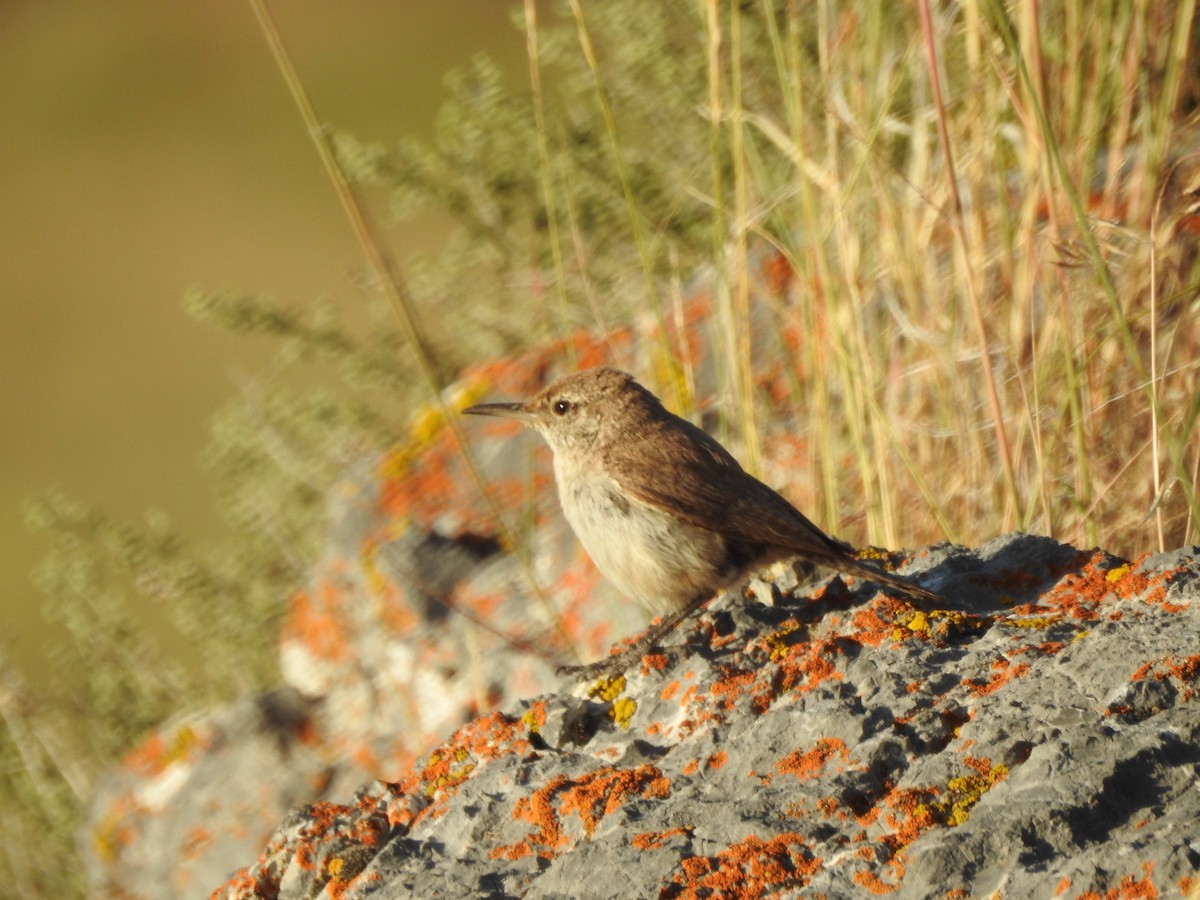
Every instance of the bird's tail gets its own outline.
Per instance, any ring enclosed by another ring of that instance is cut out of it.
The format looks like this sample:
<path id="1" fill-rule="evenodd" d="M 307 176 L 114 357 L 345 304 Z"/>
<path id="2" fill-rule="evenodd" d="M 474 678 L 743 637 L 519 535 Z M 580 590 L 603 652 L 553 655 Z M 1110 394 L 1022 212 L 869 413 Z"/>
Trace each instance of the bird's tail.
<path id="1" fill-rule="evenodd" d="M 886 572 L 871 565 L 852 559 L 844 559 L 834 562 L 830 561 L 829 565 L 841 572 L 861 579 L 893 588 L 911 598 L 918 599 L 941 606 L 946 604 L 945 598 L 935 592 L 922 587 L 914 581 L 906 577 Z"/>

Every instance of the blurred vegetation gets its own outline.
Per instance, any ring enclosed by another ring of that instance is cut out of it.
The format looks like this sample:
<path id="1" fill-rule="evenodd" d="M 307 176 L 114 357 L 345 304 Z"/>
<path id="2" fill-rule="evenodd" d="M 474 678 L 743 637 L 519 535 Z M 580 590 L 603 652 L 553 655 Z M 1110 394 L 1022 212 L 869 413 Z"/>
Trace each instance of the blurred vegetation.
<path id="1" fill-rule="evenodd" d="M 1200 85 L 1192 4 L 962 3 L 916 15 L 923 5 L 805 3 L 769 0 L 737 4 L 566 0 L 550 27 L 536 23 L 532 1 L 515 16 L 530 38 L 532 92 L 508 92 L 486 59 L 456 77 L 434 141 L 382 147 L 338 135 L 338 155 L 355 180 L 389 196 L 395 215 L 450 214 L 456 229 L 438 254 L 404 263 L 443 380 L 470 361 L 664 308 L 674 285 L 703 271 L 726 328 L 722 364 L 731 384 L 723 410 L 753 466 L 759 431 L 744 316 L 752 273 L 767 252 L 786 258 L 794 277 L 773 314 L 811 338 L 796 351 L 792 403 L 811 450 L 811 466 L 793 475 L 788 494 L 832 530 L 854 540 L 910 545 L 947 538 L 972 543 L 1017 527 L 1131 555 L 1196 539 L 1200 346 L 1195 216 L 1188 217 L 1200 144 L 1194 116 Z M 5 834 L 39 834 L 39 852 L 0 853 L 0 873 L 25 894 L 78 892 L 69 853 L 80 810 L 99 771 L 167 714 L 272 683 L 275 629 L 284 603 L 320 549 L 323 495 L 347 462 L 384 447 L 422 391 L 413 358 L 379 302 L 357 329 L 336 309 L 294 309 L 263 297 L 197 292 L 186 301 L 198 319 L 279 338 L 279 360 L 216 419 L 208 461 L 219 476 L 230 537 L 214 546 L 186 547 L 163 521 L 120 525 L 66 497 L 47 497 L 30 508 L 53 548 L 38 577 L 75 644 L 62 665 L 94 673 L 84 695 L 7 682 L 0 743 Z M 127 612 L 132 592 L 152 597 L 204 660 L 191 667 L 163 654 Z M 306 394 L 278 387 L 278 373 L 316 362 L 324 387 Z"/>

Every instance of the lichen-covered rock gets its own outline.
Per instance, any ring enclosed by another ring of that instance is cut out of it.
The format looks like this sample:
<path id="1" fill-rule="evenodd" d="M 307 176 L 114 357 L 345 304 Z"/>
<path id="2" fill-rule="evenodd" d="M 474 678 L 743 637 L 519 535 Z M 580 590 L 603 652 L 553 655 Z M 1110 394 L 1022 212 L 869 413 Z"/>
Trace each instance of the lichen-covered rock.
<path id="1" fill-rule="evenodd" d="M 1200 757 L 1200 564 L 1192 552 L 1164 554 L 1127 564 L 1100 551 L 1083 551 L 1046 539 L 1013 534 L 974 551 L 944 546 L 923 552 L 904 568 L 949 598 L 946 610 L 917 610 L 868 586 L 832 579 L 811 590 L 797 587 L 788 570 L 778 574 L 769 606 L 732 594 L 717 599 L 625 678 L 583 685 L 560 681 L 552 691 L 474 720 L 422 760 L 397 783 L 375 783 L 348 805 L 321 804 L 290 816 L 255 864 L 239 872 L 216 893 L 223 897 L 724 897 L 892 895 L 898 897 L 1130 897 L 1192 893 L 1200 882 L 1200 795 L 1194 788 Z"/>
<path id="2" fill-rule="evenodd" d="M 805 592 L 787 569 L 746 591 L 773 606 L 730 595 L 717 600 L 625 678 L 593 686 L 564 682 L 554 674 L 559 661 L 590 661 L 645 624 L 640 612 L 599 578 L 558 511 L 545 447 L 509 422 L 471 423 L 470 444 L 483 478 L 527 541 L 525 554 L 511 551 L 442 414 L 431 406 L 382 456 L 357 460 L 330 494 L 329 540 L 287 615 L 279 646 L 286 688 L 169 724 L 143 742 L 98 790 L 80 841 L 95 895 L 198 898 L 266 847 L 258 863 L 240 871 L 219 893 L 230 896 L 723 896 L 895 894 L 1022 897 L 1188 892 L 1200 857 L 1195 832 L 1196 703 L 1200 650 L 1195 558 L 1186 552 L 1143 560 L 1136 566 L 1034 537 L 1008 537 L 974 551 L 943 547 L 924 552 L 907 567 L 950 600 L 950 610 L 922 610 L 837 579 Z M 445 396 L 451 410 L 488 398 L 524 398 L 561 371 L 562 360 L 629 367 L 667 401 L 706 411 L 717 394 L 719 326 L 701 290 L 662 331 L 655 319 L 472 369 Z M 763 315 L 769 290 L 755 290 L 751 325 L 761 417 L 763 478 L 796 499 L 817 495 L 804 436 L 795 429 L 786 388 L 798 328 Z M 290 807 L 302 807 L 267 840 Z"/>
<path id="3" fill-rule="evenodd" d="M 313 728 L 314 704 L 290 688 L 282 688 L 211 712 L 181 715 L 149 736 L 101 781 L 91 805 L 80 854 L 87 866 L 92 896 L 206 896 L 215 883 L 228 876 L 230 859 L 255 854 L 290 809 L 324 793 L 335 768 Z"/>
<path id="4" fill-rule="evenodd" d="M 129 757 L 154 764 L 117 767 L 95 795 L 79 842 L 96 893 L 176 900 L 207 895 L 214 871 L 225 875 L 258 849 L 288 806 L 350 796 L 366 779 L 399 777 L 432 747 L 474 716 L 554 689 L 557 664 L 595 659 L 619 638 L 645 625 L 644 613 L 601 579 L 559 513 L 546 447 L 511 422 L 470 422 L 470 447 L 480 474 L 520 535 L 523 552 L 513 552 L 440 409 L 433 404 L 414 413 L 408 429 L 387 452 L 355 460 L 328 494 L 329 533 L 320 559 L 313 561 L 305 586 L 289 602 L 279 648 L 284 685 L 306 705 L 303 753 L 263 758 L 256 724 L 239 711 L 270 703 L 278 692 L 242 699 L 229 708 L 192 716 L 187 722 L 213 724 L 220 740 L 188 742 L 185 755 L 175 751 L 174 724 L 149 737 Z M 451 411 L 484 398 L 529 396 L 573 359 L 578 366 L 617 364 L 633 368 L 667 398 L 684 398 L 698 409 L 711 406 L 720 376 L 713 347 L 721 335 L 702 286 L 662 326 L 653 314 L 601 336 L 580 332 L 561 344 L 469 368 L 443 398 Z M 781 334 L 759 298 L 751 316 L 759 375 L 767 397 L 785 397 L 788 344 L 797 338 L 791 327 Z M 764 462 L 775 471 L 788 468 L 794 484 L 807 470 L 794 464 L 798 443 L 772 400 Z M 223 802 L 212 795 L 222 785 L 253 781 L 265 769 L 271 770 L 251 814 L 243 811 L 246 793 Z M 158 769 L 164 746 L 171 752 L 168 783 Z M 205 778 L 184 777 L 176 762 L 181 757 Z M 675 348 L 675 362 L 660 364 L 664 342 Z"/>

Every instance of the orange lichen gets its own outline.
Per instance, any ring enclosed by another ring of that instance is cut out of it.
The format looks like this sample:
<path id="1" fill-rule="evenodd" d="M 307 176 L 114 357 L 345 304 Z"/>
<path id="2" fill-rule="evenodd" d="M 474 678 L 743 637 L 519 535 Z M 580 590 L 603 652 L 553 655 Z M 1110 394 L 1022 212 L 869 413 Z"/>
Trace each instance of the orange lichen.
<path id="1" fill-rule="evenodd" d="M 1040 596 L 1036 604 L 1025 604 L 1014 607 L 1013 613 L 1018 616 L 1034 616 L 1050 612 L 1054 612 L 1082 621 L 1096 621 L 1099 617 L 1096 606 L 1116 596 L 1116 585 L 1108 580 L 1108 570 L 1102 567 L 1108 564 L 1108 556 L 1100 551 L 1095 551 L 1089 555 L 1081 553 L 1063 567 L 1064 575 L 1054 587 Z"/>
<path id="2" fill-rule="evenodd" d="M 570 846 L 572 842 L 563 830 L 561 817 L 574 813 L 579 818 L 585 834 L 590 838 L 602 818 L 618 810 L 627 797 L 664 798 L 670 795 L 670 782 L 657 767 L 648 764 L 629 769 L 603 768 L 589 773 L 574 781 L 563 775 L 558 776 L 529 796 L 518 798 L 513 811 L 513 818 L 529 821 L 536 829 L 514 844 L 495 847 L 490 852 L 491 858 L 517 859 L 535 853 L 544 858 L 551 858 Z M 560 794 L 562 798 L 556 807 L 555 800 Z"/>
<path id="3" fill-rule="evenodd" d="M 214 892 L 213 896 L 241 898 L 275 896 L 278 892 L 278 884 L 268 879 L 252 876 L 247 868 L 243 868 L 235 873 L 222 885 Z"/>
<path id="4" fill-rule="evenodd" d="M 652 671 L 659 670 L 665 670 L 668 666 L 670 661 L 667 655 L 659 653 L 651 653 L 642 658 L 642 674 L 648 674 Z"/>
<path id="5" fill-rule="evenodd" d="M 1163 661 L 1171 674 L 1183 682 L 1195 682 L 1200 674 L 1200 654 L 1184 658 L 1176 664 L 1173 657 L 1168 657 Z"/>
<path id="6" fill-rule="evenodd" d="M 884 820 L 894 831 L 883 839 L 883 843 L 896 851 L 909 845 L 925 832 L 934 827 L 937 823 L 932 811 L 931 805 L 940 792 L 936 787 L 894 789 L 883 798 L 882 805 L 892 811 L 884 814 Z"/>
<path id="7" fill-rule="evenodd" d="M 841 656 L 841 639 L 803 641 L 794 645 L 777 662 L 778 672 L 759 673 L 754 692 L 754 710 L 761 713 L 769 709 L 776 699 L 791 691 L 804 692 L 813 690 L 828 680 L 843 678 L 833 660 Z"/>
<path id="8" fill-rule="evenodd" d="M 1171 678 L 1177 679 L 1184 684 L 1183 699 L 1190 700 L 1196 692 L 1192 686 L 1200 677 L 1200 653 L 1177 661 L 1172 655 L 1159 660 L 1152 660 L 1142 664 L 1131 674 L 1131 680 L 1136 681 L 1143 680 L 1152 674 L 1159 682 Z M 1158 671 L 1161 665 L 1162 670 Z"/>
<path id="9" fill-rule="evenodd" d="M 1117 887 L 1108 889 L 1103 894 L 1097 891 L 1086 891 L 1076 896 L 1078 900 L 1152 900 L 1159 897 L 1159 893 L 1151 878 L 1154 863 L 1144 862 L 1142 866 L 1145 878 L 1137 879 L 1132 875 L 1125 875 Z"/>
<path id="10" fill-rule="evenodd" d="M 906 610 L 901 602 L 884 597 L 877 603 L 857 611 L 851 618 L 851 625 L 855 628 L 854 639 L 868 646 L 877 647 L 890 640 L 896 642 L 913 636 L 916 632 L 905 629 L 898 629 L 892 616 L 902 615 Z"/>
<path id="11" fill-rule="evenodd" d="M 757 673 L 752 671 L 741 671 L 716 680 L 712 685 L 710 691 L 715 696 L 721 698 L 719 705 L 722 709 L 729 710 L 734 708 L 738 699 L 754 686 L 757 680 Z"/>
<path id="12" fill-rule="evenodd" d="M 1149 661 L 1138 667 L 1131 675 L 1131 680 L 1136 681 L 1144 680 L 1150 672 L 1154 669 L 1156 662 L 1154 661 Z"/>
<path id="13" fill-rule="evenodd" d="M 563 815 L 573 812 L 577 813 L 588 836 L 592 835 L 600 819 L 617 810 L 628 796 L 652 797 L 662 799 L 670 795 L 670 781 L 653 765 L 644 764 L 632 769 L 602 769 L 584 776 L 565 792 L 560 811 Z"/>
<path id="14" fill-rule="evenodd" d="M 642 850 L 654 850 L 661 849 L 670 838 L 678 835 L 690 836 L 692 829 L 681 827 L 675 827 L 664 831 L 654 831 L 635 834 L 629 843 L 635 848 Z"/>
<path id="15" fill-rule="evenodd" d="M 536 852 L 544 858 L 549 858 L 569 843 L 563 831 L 552 801 L 554 794 L 570 781 L 565 775 L 558 775 L 533 794 L 518 799 L 513 811 L 513 819 L 524 819 L 537 827 L 517 844 L 494 847 L 489 854 L 492 859 L 506 858 L 512 860 L 518 859 Z M 543 848 L 535 851 L 535 846 Z"/>
<path id="16" fill-rule="evenodd" d="M 813 856 L 803 835 L 789 832 L 765 840 L 753 834 L 719 852 L 715 857 L 685 857 L 680 864 L 682 871 L 672 876 L 671 883 L 661 891 L 660 896 L 685 900 L 715 896 L 736 897 L 745 900 L 773 896 L 783 887 L 803 887 L 820 868 L 823 860 Z"/>
<path id="17" fill-rule="evenodd" d="M 979 696 L 985 696 L 993 693 L 1001 688 L 1010 681 L 1026 674 L 1030 671 L 1030 665 L 1023 663 L 1012 665 L 1010 661 L 1004 658 L 999 658 L 993 662 L 993 668 L 997 672 L 986 682 L 982 682 L 972 679 L 964 679 L 962 683 L 973 693 Z"/>
<path id="18" fill-rule="evenodd" d="M 1150 579 L 1142 571 L 1137 571 L 1137 567 L 1150 554 L 1145 554 L 1133 563 L 1120 566 L 1110 572 L 1105 573 L 1105 581 L 1112 585 L 1114 592 L 1119 599 L 1127 599 L 1145 592 L 1150 583 Z"/>
<path id="19" fill-rule="evenodd" d="M 198 859 L 215 841 L 215 837 L 210 830 L 199 826 L 194 826 L 187 831 L 182 842 L 181 853 L 184 859 L 191 860 Z"/>
<path id="20" fill-rule="evenodd" d="M 389 821 L 394 825 L 412 825 L 424 817 L 437 815 L 451 794 L 470 777 L 480 763 L 496 759 L 506 755 L 528 752 L 530 725 L 522 718 L 515 718 L 496 712 L 475 719 L 462 728 L 447 742 L 429 754 L 422 770 L 411 773 L 394 787 L 388 811 Z"/>
<path id="21" fill-rule="evenodd" d="M 245 868 L 234 874 L 213 896 L 257 897 L 278 895 L 279 885 L 265 861 L 283 854 L 289 855 L 299 869 L 316 870 L 320 864 L 328 878 L 326 893 L 333 897 L 341 896 L 354 882 L 366 861 L 381 844 L 389 829 L 381 815 L 355 815 L 355 808 L 321 801 L 306 809 L 306 819 L 290 837 L 274 839 L 266 848 L 254 870 Z M 351 863 L 351 859 L 360 860 L 358 865 Z M 372 802 L 369 808 L 373 811 L 376 804 Z"/>
<path id="22" fill-rule="evenodd" d="M 987 757 L 981 757 L 967 756 L 963 758 L 963 763 L 983 776 L 989 776 L 994 768 Z"/>
<path id="23" fill-rule="evenodd" d="M 826 763 L 836 755 L 843 763 L 849 758 L 849 751 L 844 742 L 835 738 L 824 738 L 819 740 L 814 748 L 808 751 L 796 750 L 774 765 L 780 774 L 793 774 L 801 781 L 809 780 L 820 775 Z"/>
<path id="24" fill-rule="evenodd" d="M 867 870 L 856 872 L 852 877 L 852 880 L 872 894 L 877 895 L 882 895 L 890 893 L 896 889 L 896 885 L 891 885 L 885 882 L 874 872 Z"/>
<path id="25" fill-rule="evenodd" d="M 352 651 L 344 626 L 344 616 L 341 609 L 343 598 L 336 584 L 324 578 L 312 591 L 302 591 L 293 596 L 281 637 L 282 643 L 295 642 L 300 643 L 316 658 L 333 662 L 345 661 L 351 657 Z"/>
<path id="26" fill-rule="evenodd" d="M 530 707 L 522 717 L 520 721 L 534 734 L 539 733 L 540 729 L 545 726 L 546 720 L 546 709 L 544 700 L 539 699 L 532 702 Z"/>
<path id="27" fill-rule="evenodd" d="M 711 770 L 717 770 L 723 767 L 728 760 L 728 754 L 724 751 L 717 751 L 710 755 L 705 766 Z"/>
<path id="28" fill-rule="evenodd" d="M 843 820 L 847 818 L 848 814 L 841 807 L 839 803 L 835 798 L 827 796 L 817 799 L 817 807 L 827 818 L 831 818 L 835 816 Z"/>
<path id="29" fill-rule="evenodd" d="M 207 729 L 189 724 L 184 724 L 174 729 L 155 732 L 126 754 L 121 763 L 127 770 L 148 778 L 160 774 L 173 764 L 186 761 L 208 748 L 212 740 L 212 734 Z"/>

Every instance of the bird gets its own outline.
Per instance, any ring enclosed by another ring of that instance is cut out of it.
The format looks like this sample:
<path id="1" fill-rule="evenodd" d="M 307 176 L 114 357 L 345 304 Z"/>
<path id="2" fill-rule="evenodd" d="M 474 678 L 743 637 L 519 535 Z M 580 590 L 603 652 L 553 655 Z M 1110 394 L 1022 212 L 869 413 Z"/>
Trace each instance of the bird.
<path id="1" fill-rule="evenodd" d="M 551 448 L 558 496 L 565 517 L 600 572 L 628 597 L 651 612 L 665 615 L 657 627 L 624 653 L 592 665 L 562 667 L 568 673 L 585 674 L 618 670 L 659 640 L 700 604 L 748 575 L 781 560 L 794 558 L 895 589 L 911 598 L 942 604 L 941 596 L 904 577 L 885 572 L 855 558 L 851 546 L 826 534 L 775 490 L 745 471 L 732 454 L 708 433 L 670 411 L 628 372 L 599 366 L 558 379 L 526 401 L 476 404 L 463 410 L 464 414 L 512 418 L 538 431 Z"/>

